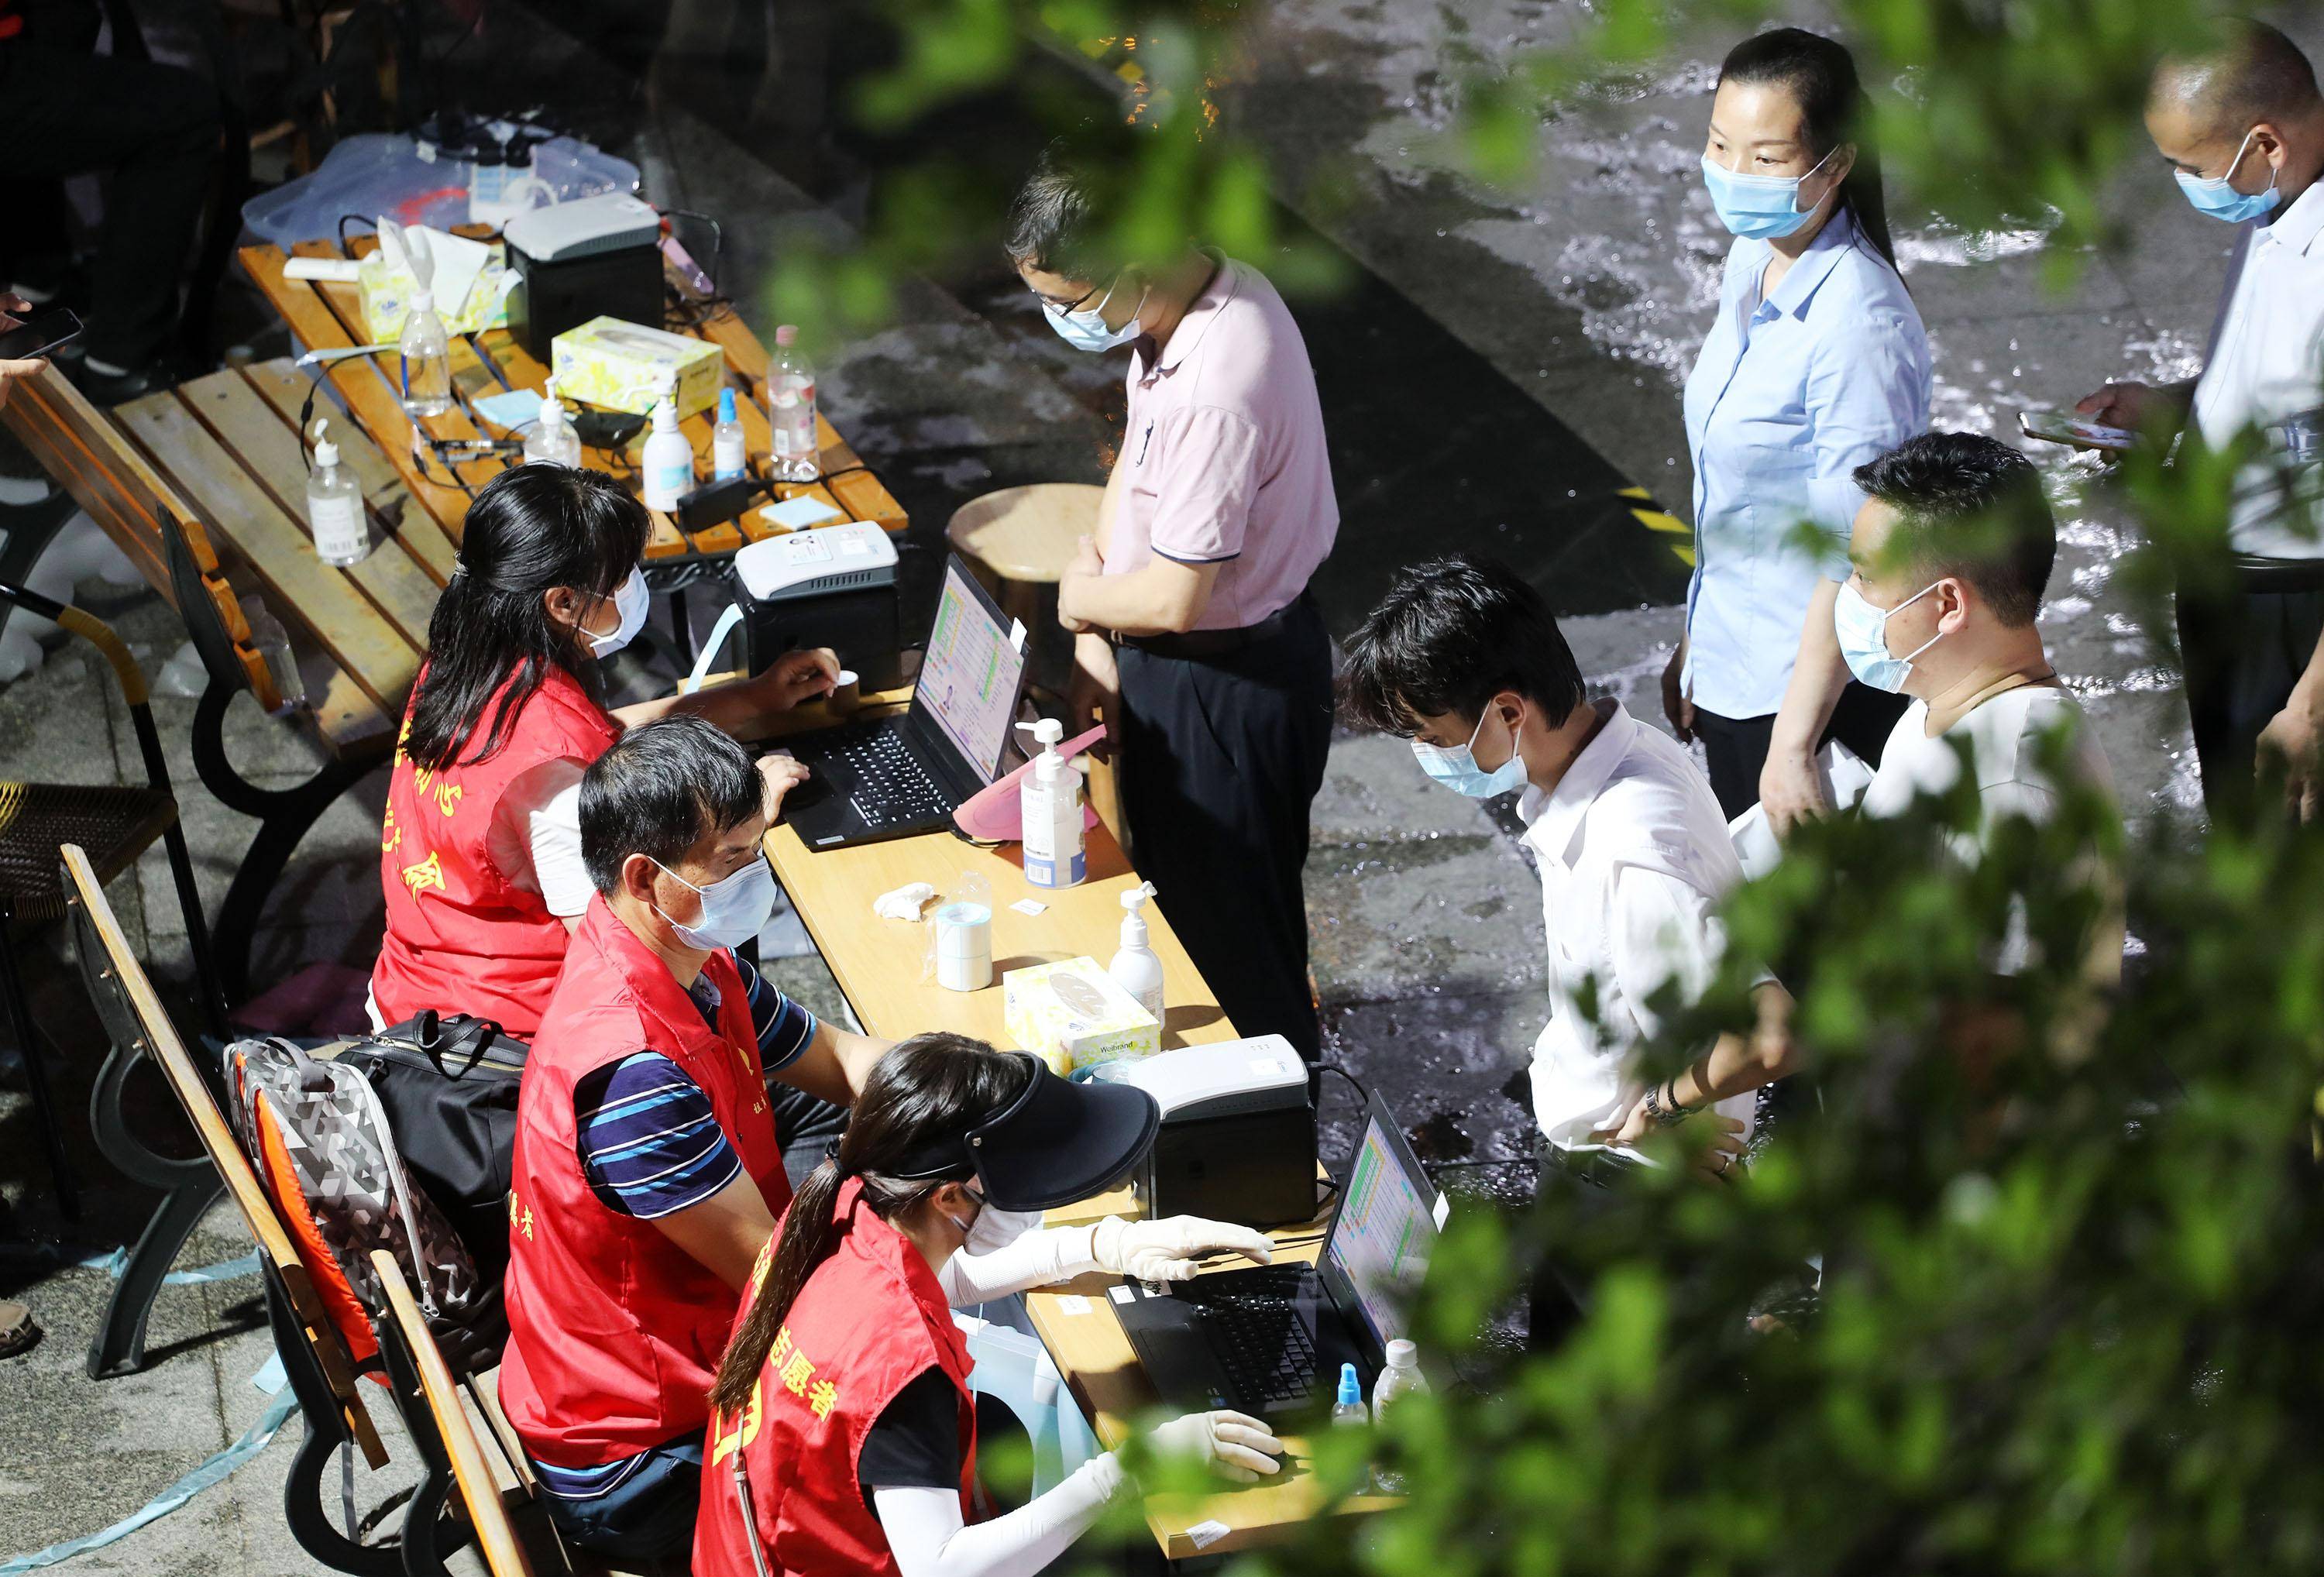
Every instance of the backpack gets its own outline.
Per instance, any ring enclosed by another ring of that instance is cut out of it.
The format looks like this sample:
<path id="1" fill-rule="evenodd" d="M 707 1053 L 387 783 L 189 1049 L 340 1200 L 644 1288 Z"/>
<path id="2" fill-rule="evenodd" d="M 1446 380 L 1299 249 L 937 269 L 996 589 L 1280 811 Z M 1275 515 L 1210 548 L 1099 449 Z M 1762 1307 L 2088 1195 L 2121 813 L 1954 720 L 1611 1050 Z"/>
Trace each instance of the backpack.
<path id="1" fill-rule="evenodd" d="M 426 1011 L 405 1022 L 337 1047 L 334 1059 L 362 1071 L 378 1096 L 410 1176 L 444 1213 L 466 1245 L 483 1285 L 497 1290 L 504 1280 L 510 1254 L 507 1203 L 510 1192 L 519 1087 L 529 1047 L 489 1020 Z"/>
<path id="2" fill-rule="evenodd" d="M 232 1120 L 289 1231 L 329 1317 L 359 1368 L 371 1367 L 379 1353 L 372 1322 L 388 1313 L 368 1256 L 376 1249 L 390 1251 L 411 1286 L 427 1322 L 455 1372 L 472 1372 L 496 1360 L 507 1330 L 497 1289 L 488 1294 L 459 1235 L 407 1172 L 377 1093 L 359 1068 L 317 1058 L 286 1038 L 265 1037 L 230 1043 L 222 1057 Z"/>

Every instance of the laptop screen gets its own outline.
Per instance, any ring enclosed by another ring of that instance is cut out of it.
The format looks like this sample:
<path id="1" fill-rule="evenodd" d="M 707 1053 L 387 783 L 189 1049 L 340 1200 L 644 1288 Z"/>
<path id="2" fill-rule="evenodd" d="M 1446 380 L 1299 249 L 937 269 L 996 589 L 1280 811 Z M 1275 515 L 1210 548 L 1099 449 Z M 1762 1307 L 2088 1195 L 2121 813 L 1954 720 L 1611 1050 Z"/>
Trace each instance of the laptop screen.
<path id="1" fill-rule="evenodd" d="M 1383 1128 L 1381 1112 L 1372 1111 L 1351 1168 L 1326 1251 L 1330 1268 L 1350 1288 L 1376 1348 L 1399 1333 L 1406 1304 L 1423 1279 L 1437 1233 L 1429 1189 L 1415 1176 Z"/>
<path id="2" fill-rule="evenodd" d="M 942 593 L 917 687 L 916 700 L 935 719 L 945 735 L 989 784 L 996 775 L 1009 736 L 1026 659 L 1010 640 L 1010 627 L 975 586 L 956 557 L 947 564 Z"/>

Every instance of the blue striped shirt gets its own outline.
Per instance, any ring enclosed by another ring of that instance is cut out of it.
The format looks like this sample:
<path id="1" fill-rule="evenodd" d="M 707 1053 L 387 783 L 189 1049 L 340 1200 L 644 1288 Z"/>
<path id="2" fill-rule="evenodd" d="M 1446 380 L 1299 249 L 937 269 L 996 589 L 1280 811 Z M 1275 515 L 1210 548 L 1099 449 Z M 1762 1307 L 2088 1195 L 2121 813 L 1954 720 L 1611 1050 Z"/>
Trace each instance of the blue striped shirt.
<path id="1" fill-rule="evenodd" d="M 596 1070 L 580 1082 L 576 1093 L 576 1132 L 584 1176 L 607 1208 L 643 1220 L 668 1215 L 706 1200 L 730 1183 L 741 1169 L 739 1157 L 716 1120 L 707 1096 L 672 1060 L 656 1052 L 639 1051 Z M 816 1017 L 764 980 L 750 964 L 736 957 L 756 1030 L 762 1068 L 770 1074 L 798 1060 L 817 1030 Z M 545 1492 L 565 1500 L 595 1500 L 620 1488 L 653 1453 L 647 1452 L 594 1467 L 575 1469 L 532 1462 Z M 699 977 L 688 994 L 715 1030 L 722 1000 L 707 974 Z"/>

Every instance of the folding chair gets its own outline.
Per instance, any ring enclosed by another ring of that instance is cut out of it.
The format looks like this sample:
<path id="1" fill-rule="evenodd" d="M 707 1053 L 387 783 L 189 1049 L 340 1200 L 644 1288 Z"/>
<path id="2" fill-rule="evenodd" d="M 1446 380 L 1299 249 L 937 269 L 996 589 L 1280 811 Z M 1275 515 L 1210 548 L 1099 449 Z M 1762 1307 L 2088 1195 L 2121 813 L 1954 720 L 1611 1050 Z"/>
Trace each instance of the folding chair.
<path id="1" fill-rule="evenodd" d="M 60 850 L 71 900 L 83 908 L 86 926 L 142 1030 L 144 1054 L 155 1060 L 190 1119 L 203 1148 L 258 1246 L 274 1342 L 305 1420 L 305 1435 L 292 1461 L 284 1493 L 287 1521 L 300 1545 L 322 1564 L 353 1577 L 397 1577 L 404 1564 L 397 1548 L 358 1544 L 336 1526 L 323 1501 L 323 1479 L 341 1448 L 353 1443 L 374 1470 L 386 1465 L 388 1455 L 358 1393 L 355 1367 L 314 1288 L 290 1236 L 221 1112 L 209 1084 L 191 1059 L 107 905 L 96 868 L 83 850 L 69 844 Z"/>
<path id="2" fill-rule="evenodd" d="M 14 1038 L 23 1056 L 61 1203 L 69 1214 L 78 1214 L 78 1199 L 14 948 L 19 932 L 63 915 L 67 893 L 55 857 L 60 845 L 70 842 L 87 849 L 100 881 L 108 881 L 129 868 L 157 838 L 165 843 L 194 962 L 199 1008 L 212 1030 L 223 1031 L 223 1008 L 191 863 L 142 671 L 118 635 L 96 617 L 16 585 L 0 581 L 0 602 L 47 617 L 97 647 L 106 660 L 130 710 L 147 781 L 144 787 L 59 785 L 0 781 L 0 987 Z"/>

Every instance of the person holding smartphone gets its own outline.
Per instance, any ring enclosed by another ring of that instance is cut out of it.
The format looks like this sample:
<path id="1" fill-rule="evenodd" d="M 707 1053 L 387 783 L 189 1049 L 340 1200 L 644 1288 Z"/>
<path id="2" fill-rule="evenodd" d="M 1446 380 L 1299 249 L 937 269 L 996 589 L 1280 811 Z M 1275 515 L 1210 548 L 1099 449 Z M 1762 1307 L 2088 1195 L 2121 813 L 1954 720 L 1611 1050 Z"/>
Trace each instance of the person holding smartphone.
<path id="1" fill-rule="evenodd" d="M 13 384 L 16 380 L 35 375 L 44 364 L 42 357 L 0 359 L 0 408 L 5 408 Z M 26 314 L 32 310 L 32 304 L 20 296 L 7 292 L 0 292 L 0 334 L 21 327 Z"/>
<path id="2" fill-rule="evenodd" d="M 1702 739 L 1711 787 L 1730 820 L 1761 801 L 1779 835 L 1798 818 L 1829 808 L 1814 756 L 1831 736 L 1874 763 L 1903 704 L 1850 680 L 1833 634 L 1833 598 L 1847 574 L 1847 532 L 1862 497 L 1851 479 L 1855 468 L 1926 428 L 1932 391 L 1931 355 L 1922 323 L 1895 264 L 1877 155 L 1863 139 L 1864 96 L 1849 51 L 1829 38 L 1784 27 L 1738 44 L 1723 62 L 1701 168 L 1717 214 L 1737 238 L 1727 261 L 1719 312 L 1684 390 L 1684 413 L 1694 474 L 1695 568 L 1683 638 L 1664 675 L 1664 709 L 1682 742 Z"/>

